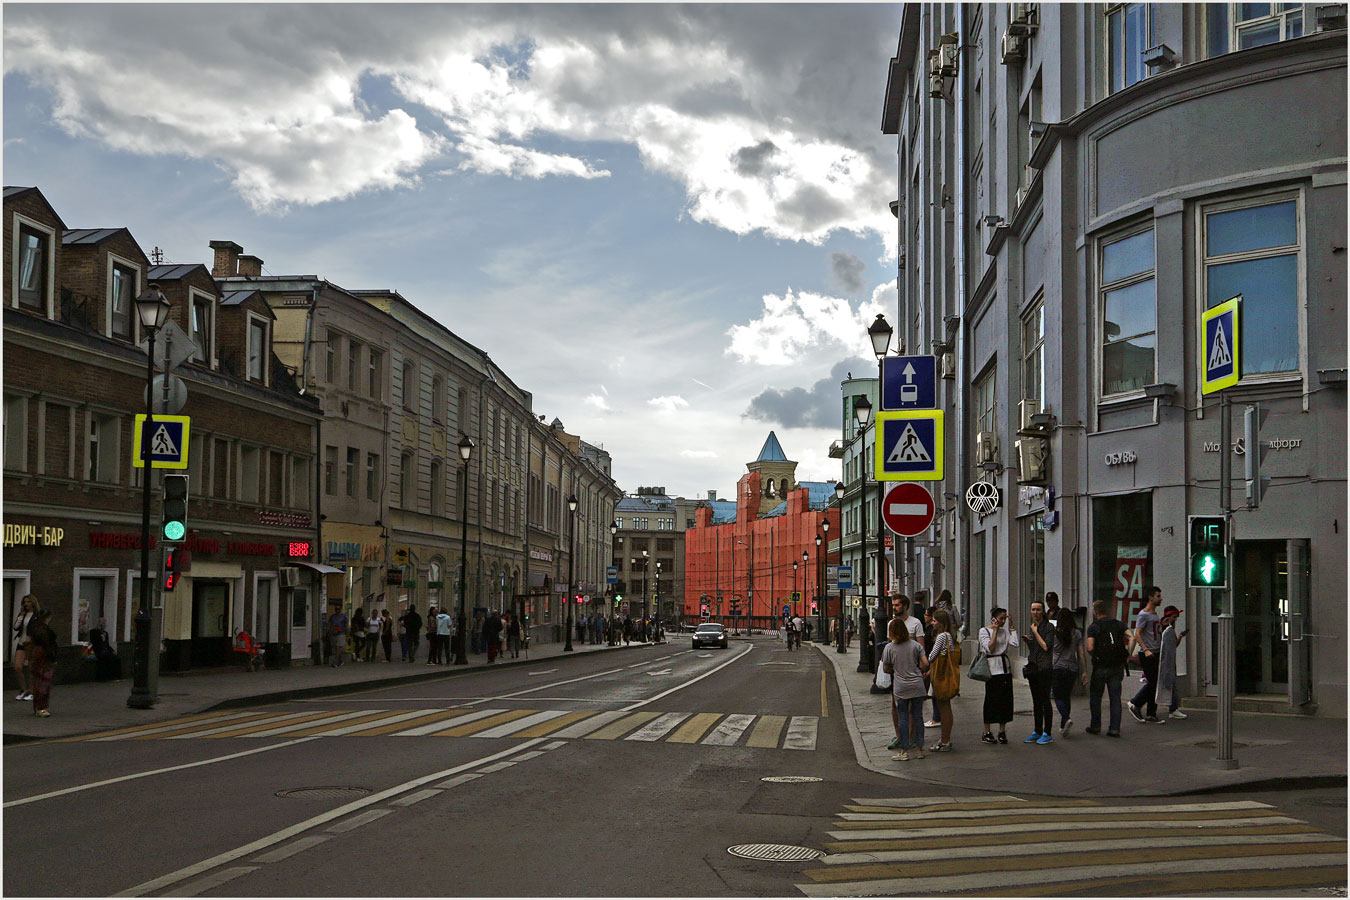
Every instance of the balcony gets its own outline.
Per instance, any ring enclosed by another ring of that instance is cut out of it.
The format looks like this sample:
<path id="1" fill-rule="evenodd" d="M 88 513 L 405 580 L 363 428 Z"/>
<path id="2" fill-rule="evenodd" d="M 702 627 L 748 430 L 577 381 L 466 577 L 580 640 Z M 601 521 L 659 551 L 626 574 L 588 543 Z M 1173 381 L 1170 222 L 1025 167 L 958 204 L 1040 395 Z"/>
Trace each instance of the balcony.
<path id="1" fill-rule="evenodd" d="M 844 457 L 846 442 L 841 439 L 837 439 L 831 443 L 828 452 L 828 457 L 836 459 L 841 459 Z"/>

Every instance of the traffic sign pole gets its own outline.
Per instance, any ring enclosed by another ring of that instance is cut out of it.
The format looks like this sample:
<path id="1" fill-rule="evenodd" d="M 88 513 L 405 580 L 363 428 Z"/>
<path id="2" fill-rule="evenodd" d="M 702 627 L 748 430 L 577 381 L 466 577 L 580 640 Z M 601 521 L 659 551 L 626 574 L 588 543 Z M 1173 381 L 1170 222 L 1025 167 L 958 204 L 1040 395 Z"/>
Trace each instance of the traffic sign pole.
<path id="1" fill-rule="evenodd" d="M 1203 317 L 1199 336 L 1202 356 L 1202 394 L 1220 391 L 1220 471 L 1219 475 L 1220 509 L 1224 519 L 1225 543 L 1225 560 L 1232 560 L 1232 514 L 1230 490 L 1232 443 L 1231 400 L 1227 388 L 1236 384 L 1240 378 L 1240 322 L 1242 297 L 1237 296 L 1214 308 Z M 1235 769 L 1239 764 L 1234 755 L 1232 725 L 1235 690 L 1235 673 L 1233 587 L 1231 581 L 1218 592 L 1221 609 L 1218 622 L 1217 651 L 1219 693 L 1216 742 L 1218 751 L 1215 766 L 1222 769 Z"/>

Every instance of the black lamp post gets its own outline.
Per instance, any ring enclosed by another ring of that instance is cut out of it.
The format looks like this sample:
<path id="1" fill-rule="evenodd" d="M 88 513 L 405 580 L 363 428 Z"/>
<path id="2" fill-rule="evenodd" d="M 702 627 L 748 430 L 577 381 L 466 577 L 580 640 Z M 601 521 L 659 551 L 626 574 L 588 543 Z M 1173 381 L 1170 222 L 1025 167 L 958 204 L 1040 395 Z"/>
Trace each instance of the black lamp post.
<path id="1" fill-rule="evenodd" d="M 809 551 L 803 550 L 801 555 L 802 571 L 802 588 L 800 597 L 804 605 L 805 602 L 805 596 L 809 589 L 809 581 L 807 573 L 807 567 L 809 563 Z M 794 605 L 794 617 L 798 614 Z"/>
<path id="2" fill-rule="evenodd" d="M 467 522 L 469 475 L 469 461 L 475 444 L 465 433 L 457 444 L 463 463 L 463 482 L 461 512 L 462 525 L 461 556 L 459 583 L 459 604 L 457 625 L 455 665 L 468 665 L 466 649 L 467 641 L 466 592 L 467 546 Z"/>
<path id="3" fill-rule="evenodd" d="M 579 501 L 575 495 L 570 495 L 567 500 L 567 504 L 569 511 L 569 564 L 567 592 L 564 598 L 567 611 L 565 622 L 565 630 L 566 634 L 564 652 L 573 652 L 572 637 L 573 623 L 572 610 L 575 591 L 574 578 L 574 548 L 575 516 Z"/>
<path id="4" fill-rule="evenodd" d="M 610 559 L 614 559 L 614 544 L 619 527 L 617 522 L 612 521 L 609 528 L 612 539 Z M 610 586 L 609 589 L 611 609 L 603 611 L 607 622 L 612 611 L 613 598 L 616 592 L 616 586 Z"/>
<path id="5" fill-rule="evenodd" d="M 820 591 L 824 582 L 824 569 L 822 549 L 823 539 L 821 535 L 817 534 L 814 539 L 816 550 L 816 573 L 817 577 L 816 590 Z M 815 627 L 816 631 L 815 642 L 828 642 L 828 636 L 822 636 L 822 611 L 818 600 L 817 605 Z"/>
<path id="6" fill-rule="evenodd" d="M 866 481 L 864 473 L 859 475 L 860 494 L 859 498 L 860 512 L 859 520 L 861 532 L 860 539 L 860 562 L 858 569 L 860 592 L 860 610 L 859 621 L 860 653 L 859 672 L 874 672 L 873 654 L 875 635 L 871 623 L 867 600 L 866 580 L 867 576 L 866 550 L 867 546 L 866 493 Z M 862 441 L 871 418 L 872 406 L 865 395 L 858 398 L 855 404 L 855 416 L 859 426 L 858 438 Z M 862 449 L 864 464 L 866 460 L 865 445 Z"/>
<path id="7" fill-rule="evenodd" d="M 654 595 L 655 607 L 655 620 L 653 624 L 653 642 L 659 641 L 662 636 L 662 617 L 660 587 L 660 578 L 662 566 L 659 559 L 656 564 Z"/>
<path id="8" fill-rule="evenodd" d="M 843 588 L 839 588 L 839 611 L 837 619 L 837 653 L 847 653 L 847 646 L 845 633 L 846 629 L 846 621 L 844 609 L 845 601 Z M 840 504 L 842 517 L 842 501 L 845 491 L 844 485 L 840 482 L 835 485 L 835 498 Z M 841 536 L 841 551 L 842 549 L 842 534 Z M 842 551 L 840 560 L 842 564 Z"/>
<path id="9" fill-rule="evenodd" d="M 153 431 L 153 386 L 156 334 L 165 325 L 171 306 L 157 285 L 152 283 L 145 292 L 134 300 L 139 321 L 148 338 L 148 354 L 146 384 L 146 417 L 141 436 L 143 467 L 140 605 L 134 621 L 135 650 L 133 660 L 133 687 L 126 703 L 131 709 L 150 709 L 154 703 L 149 690 L 149 671 L 151 627 L 149 577 L 150 515 L 150 486 L 152 467 L 150 448 Z"/>
<path id="10" fill-rule="evenodd" d="M 884 359 L 888 352 L 893 330 L 880 313 L 869 328 L 868 333 L 878 364 L 878 392 L 882 383 Z M 882 610 L 884 619 L 889 619 L 889 610 L 884 609 L 883 605 L 885 593 L 884 586 L 884 554 L 883 531 L 884 523 L 881 506 L 881 493 L 878 485 L 876 511 L 877 566 L 876 575 L 878 609 Z M 881 439 L 874 424 L 874 442 Z M 884 635 L 874 635 L 875 643 L 885 639 Z M 869 403 L 868 409 L 869 415 L 871 411 Z M 864 481 L 864 498 L 866 486 Z M 873 481 L 876 475 L 874 471 Z"/>
<path id="11" fill-rule="evenodd" d="M 792 563 L 794 574 L 794 586 L 798 597 L 801 597 L 802 589 L 799 573 L 799 563 L 795 558 Z M 797 611 L 796 602 L 792 603 L 792 613 L 795 617 Z"/>

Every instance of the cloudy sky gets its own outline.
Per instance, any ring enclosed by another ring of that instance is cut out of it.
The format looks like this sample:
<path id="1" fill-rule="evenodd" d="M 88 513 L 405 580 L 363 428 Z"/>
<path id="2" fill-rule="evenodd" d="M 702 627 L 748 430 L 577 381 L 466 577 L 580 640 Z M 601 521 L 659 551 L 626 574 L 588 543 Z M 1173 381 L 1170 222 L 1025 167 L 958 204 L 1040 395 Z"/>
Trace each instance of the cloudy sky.
<path id="1" fill-rule="evenodd" d="M 825 453 L 839 429 L 839 379 L 874 367 L 864 331 L 876 313 L 895 310 L 894 140 L 879 133 L 886 69 L 898 40 L 899 4 L 847 5 L 33 5 L 4 4 L 4 183 L 40 186 L 70 227 L 127 226 L 145 249 L 160 246 L 168 262 L 210 262 L 209 239 L 230 239 L 264 260 L 266 274 L 317 274 L 347 288 L 392 288 L 491 355 L 534 399 L 535 411 L 612 452 L 617 483 L 627 491 L 655 483 L 690 498 L 714 489 L 726 496 L 773 428 L 803 480 L 835 480 L 840 466 Z"/>

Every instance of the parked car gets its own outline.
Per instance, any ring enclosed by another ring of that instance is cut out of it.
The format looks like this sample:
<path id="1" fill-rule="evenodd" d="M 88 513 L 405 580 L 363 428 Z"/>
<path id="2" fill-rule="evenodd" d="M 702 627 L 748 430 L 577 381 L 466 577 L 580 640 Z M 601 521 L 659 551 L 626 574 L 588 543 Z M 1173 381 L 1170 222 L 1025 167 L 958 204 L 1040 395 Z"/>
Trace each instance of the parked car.
<path id="1" fill-rule="evenodd" d="M 702 623 L 697 628 L 692 637 L 692 648 L 697 649 L 705 645 L 716 645 L 724 649 L 728 647 L 728 637 L 724 626 L 718 623 Z"/>

